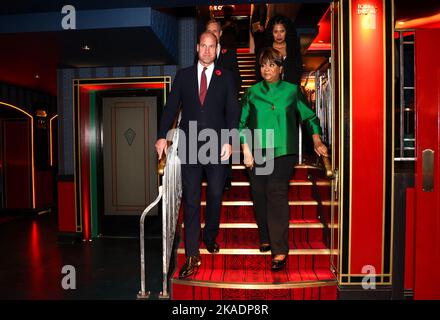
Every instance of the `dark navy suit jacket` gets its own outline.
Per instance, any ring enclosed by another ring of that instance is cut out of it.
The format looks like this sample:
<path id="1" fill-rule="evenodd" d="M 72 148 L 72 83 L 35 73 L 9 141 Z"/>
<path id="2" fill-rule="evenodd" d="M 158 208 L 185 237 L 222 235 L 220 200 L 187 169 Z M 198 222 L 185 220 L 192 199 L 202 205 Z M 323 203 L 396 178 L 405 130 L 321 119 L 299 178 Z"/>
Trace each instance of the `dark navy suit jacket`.
<path id="1" fill-rule="evenodd" d="M 237 93 L 240 91 L 241 85 L 241 77 L 239 71 L 236 52 L 233 50 L 222 48 L 220 51 L 219 57 L 216 60 L 216 66 L 232 71 L 235 81 L 236 81 Z"/>
<path id="2" fill-rule="evenodd" d="M 179 128 L 183 130 L 188 139 L 189 121 L 197 121 L 197 131 L 208 128 L 213 129 L 217 132 L 220 145 L 220 135 L 221 129 L 237 129 L 240 115 L 240 109 L 237 98 L 234 78 L 231 71 L 215 66 L 207 91 L 203 106 L 201 104 L 199 99 L 197 69 L 197 64 L 193 66 L 179 70 L 176 75 L 174 80 L 172 89 L 168 97 L 166 105 L 163 111 L 160 123 L 158 138 L 165 138 L 168 131 L 177 115 L 180 104 L 182 107 L 182 116 Z"/>

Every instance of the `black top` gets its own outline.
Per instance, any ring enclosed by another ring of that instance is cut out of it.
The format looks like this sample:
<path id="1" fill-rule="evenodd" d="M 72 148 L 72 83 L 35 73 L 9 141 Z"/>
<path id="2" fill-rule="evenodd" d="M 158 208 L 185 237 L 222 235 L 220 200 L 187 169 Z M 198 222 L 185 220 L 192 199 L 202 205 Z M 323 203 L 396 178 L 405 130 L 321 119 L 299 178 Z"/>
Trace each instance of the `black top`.
<path id="1" fill-rule="evenodd" d="M 283 80 L 300 86 L 302 71 L 302 62 L 299 39 L 297 35 L 296 28 L 292 22 L 289 19 L 286 37 L 286 56 L 283 62 Z M 264 47 L 272 47 L 274 39 L 273 38 L 272 31 L 275 17 L 269 21 L 265 34 L 265 39 L 263 48 L 257 53 L 256 58 L 256 66 L 255 66 L 257 81 L 263 80 L 260 73 L 259 54 Z"/>

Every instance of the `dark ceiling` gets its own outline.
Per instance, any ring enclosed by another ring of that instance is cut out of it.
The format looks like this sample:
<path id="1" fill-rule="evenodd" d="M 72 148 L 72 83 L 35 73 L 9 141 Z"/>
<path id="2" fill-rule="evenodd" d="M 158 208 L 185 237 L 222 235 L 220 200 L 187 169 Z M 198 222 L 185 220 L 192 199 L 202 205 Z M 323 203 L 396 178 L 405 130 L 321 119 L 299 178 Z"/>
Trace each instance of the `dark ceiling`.
<path id="1" fill-rule="evenodd" d="M 98 66 L 155 65 L 176 63 L 160 46 L 157 37 L 150 28 L 119 28 L 114 29 L 79 30 L 69 31 L 67 35 L 65 31 L 12 34 L 0 34 L 0 81 L 27 87 L 56 95 L 56 69 L 65 66 L 77 67 Z M 212 4 L 212 1 L 204 0 L 123 0 L 72 0 L 68 2 L 64 0 L 14 0 L 0 6 L 0 15 L 28 14 L 42 12 L 60 12 L 60 8 L 67 3 L 73 5 L 78 10 L 130 8 L 145 7 L 150 5 L 174 15 L 190 14 L 195 11 L 194 4 Z M 328 6 L 329 1 L 323 0 L 290 1 L 302 3 L 296 19 L 297 26 L 302 29 L 302 41 L 311 42 L 316 35 L 316 26 Z M 428 15 L 438 11 L 440 7 L 440 0 L 425 0 L 415 3 L 411 0 L 395 0 L 396 8 L 396 19 L 415 18 Z M 232 0 L 224 1 L 218 0 L 217 4 L 234 3 L 249 3 L 249 1 Z M 92 49 L 88 51 L 80 49 L 85 45 Z"/>

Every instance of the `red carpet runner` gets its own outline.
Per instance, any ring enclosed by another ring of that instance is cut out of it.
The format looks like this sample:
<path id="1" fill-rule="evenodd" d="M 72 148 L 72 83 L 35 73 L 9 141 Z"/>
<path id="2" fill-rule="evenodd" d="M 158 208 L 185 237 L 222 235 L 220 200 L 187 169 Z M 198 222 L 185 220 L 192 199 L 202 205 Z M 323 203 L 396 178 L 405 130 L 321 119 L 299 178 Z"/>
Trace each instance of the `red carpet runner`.
<path id="1" fill-rule="evenodd" d="M 248 178 L 243 166 L 233 166 L 233 181 L 231 190 L 224 193 L 220 229 L 217 239 L 221 251 L 216 255 L 211 254 L 201 245 L 202 264 L 195 275 L 182 280 L 178 279 L 178 272 L 185 261 L 185 255 L 183 238 L 177 251 L 177 268 L 172 278 L 171 298 L 177 300 L 275 300 L 336 299 L 336 280 L 331 271 L 330 259 L 331 251 L 323 238 L 323 225 L 318 219 L 318 206 L 312 195 L 312 185 L 306 178 L 309 173 L 319 176 L 319 170 L 298 166 L 290 183 L 289 200 L 291 216 L 289 230 L 290 250 L 286 269 L 275 273 L 270 270 L 271 254 L 258 252 L 259 242 L 257 227 L 255 222 Z M 239 65 L 243 83 L 243 90 L 255 83 L 255 56 L 245 53 L 238 53 Z M 320 177 L 317 183 L 318 192 L 321 196 L 327 223 L 331 222 L 330 215 L 330 182 Z M 205 202 L 206 182 L 202 195 L 202 227 Z M 336 236 L 337 229 L 333 228 Z"/>
<path id="2" fill-rule="evenodd" d="M 307 171 L 318 171 L 304 166 L 298 166 L 290 183 L 289 197 L 291 212 L 289 233 L 290 249 L 287 269 L 274 273 L 270 269 L 271 253 L 260 253 L 258 249 L 259 243 L 257 228 L 255 223 L 248 181 L 242 166 L 234 166 L 234 178 L 231 190 L 225 192 L 221 216 L 220 230 L 217 240 L 221 248 L 218 254 L 211 254 L 201 245 L 202 264 L 195 275 L 183 280 L 178 279 L 178 271 L 185 261 L 185 256 L 183 239 L 178 249 L 177 268 L 172 280 L 172 299 L 185 300 L 203 300 L 207 299 L 224 300 L 271 300 L 336 299 L 336 284 L 334 276 L 330 270 L 330 251 L 323 238 L 322 225 L 317 218 L 317 203 L 311 196 L 311 183 L 306 180 Z M 323 198 L 324 210 L 328 221 L 330 221 L 330 208 L 329 203 L 330 183 L 324 179 L 318 179 L 318 187 Z M 202 223 L 205 203 L 202 199 Z"/>

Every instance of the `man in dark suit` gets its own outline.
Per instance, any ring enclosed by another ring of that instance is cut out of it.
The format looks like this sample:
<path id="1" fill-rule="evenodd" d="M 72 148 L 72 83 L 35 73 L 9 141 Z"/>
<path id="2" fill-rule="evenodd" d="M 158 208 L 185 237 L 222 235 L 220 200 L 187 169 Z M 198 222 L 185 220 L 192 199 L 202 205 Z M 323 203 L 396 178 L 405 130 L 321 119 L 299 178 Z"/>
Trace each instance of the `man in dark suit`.
<path id="1" fill-rule="evenodd" d="M 220 22 L 214 19 L 210 19 L 206 24 L 206 28 L 205 31 L 210 31 L 216 36 L 218 40 L 218 44 L 216 52 L 215 65 L 222 68 L 226 69 L 232 72 L 234 76 L 235 83 L 237 91 L 237 97 L 238 97 L 242 82 L 239 70 L 236 51 L 225 47 L 222 47 L 221 42 L 222 31 Z M 198 61 L 198 56 L 196 53 L 194 61 L 196 64 Z"/>
<path id="2" fill-rule="evenodd" d="M 227 48 L 222 48 L 220 44 L 217 48 L 216 60 L 215 61 L 216 66 L 229 70 L 233 72 L 236 83 L 237 93 L 237 100 L 238 98 L 242 83 L 241 78 L 239 71 L 236 52 L 235 50 L 231 50 Z M 212 19 L 207 22 L 206 27 L 206 31 L 209 31 L 216 35 L 218 42 L 221 42 L 222 30 L 221 26 L 219 21 Z M 225 184 L 225 190 L 229 190 L 231 188 L 232 174 L 232 168 L 229 166 L 227 169 L 227 176 Z"/>
<path id="3" fill-rule="evenodd" d="M 199 60 L 196 65 L 179 70 L 174 80 L 173 86 L 162 115 L 158 137 L 155 147 L 160 158 L 166 150 L 167 143 L 165 138 L 178 112 L 179 106 L 182 105 L 182 115 L 179 128 L 186 134 L 183 138 L 187 151 L 192 143 L 198 149 L 187 152 L 187 157 L 180 154 L 181 146 L 179 142 L 179 156 L 182 162 L 181 168 L 183 192 L 185 244 L 186 261 L 179 273 L 179 278 L 185 278 L 193 274 L 201 262 L 199 250 L 200 222 L 200 210 L 202 175 L 204 171 L 208 181 L 205 217 L 205 226 L 203 232 L 203 240 L 209 253 L 219 253 L 219 247 L 215 240 L 219 229 L 220 211 L 224 185 L 226 177 L 226 165 L 220 162 L 229 159 L 232 152 L 232 147 L 229 140 L 223 144 L 219 143 L 214 152 L 218 157 L 207 164 L 199 158 L 192 162 L 190 158 L 195 154 L 200 155 L 202 145 L 198 138 L 198 133 L 206 128 L 215 131 L 220 143 L 221 129 L 237 129 L 240 112 L 237 100 L 234 84 L 233 75 L 230 71 L 214 65 L 218 39 L 213 33 L 206 31 L 200 37 L 197 49 Z M 195 125 L 197 136 L 190 136 Z"/>

